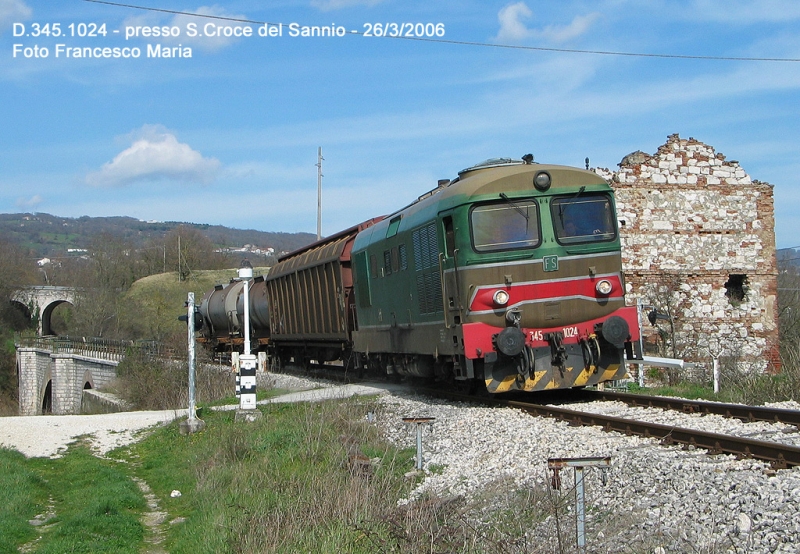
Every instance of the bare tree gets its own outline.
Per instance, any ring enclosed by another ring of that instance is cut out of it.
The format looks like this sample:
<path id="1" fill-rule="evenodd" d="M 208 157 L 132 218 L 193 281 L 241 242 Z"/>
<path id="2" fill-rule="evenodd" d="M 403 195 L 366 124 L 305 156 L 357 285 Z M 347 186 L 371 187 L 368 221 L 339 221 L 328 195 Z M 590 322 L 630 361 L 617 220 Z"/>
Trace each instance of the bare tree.
<path id="1" fill-rule="evenodd" d="M 226 267 L 226 260 L 225 256 L 216 251 L 215 245 L 199 229 L 186 225 L 181 225 L 166 234 L 165 238 L 166 250 L 166 263 L 168 271 L 177 270 L 181 281 L 188 278 L 193 270 L 208 269 L 220 269 Z"/>

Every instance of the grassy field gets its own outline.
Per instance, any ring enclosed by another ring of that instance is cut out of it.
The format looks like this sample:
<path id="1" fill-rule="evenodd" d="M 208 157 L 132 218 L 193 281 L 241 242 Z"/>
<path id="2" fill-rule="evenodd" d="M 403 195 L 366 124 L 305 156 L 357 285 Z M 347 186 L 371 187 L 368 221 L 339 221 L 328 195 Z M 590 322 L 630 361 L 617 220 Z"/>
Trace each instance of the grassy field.
<path id="1" fill-rule="evenodd" d="M 366 552 L 388 551 L 385 546 L 401 547 L 396 531 L 388 523 L 398 509 L 395 503 L 413 484 L 402 476 L 413 467 L 413 451 L 399 451 L 381 442 L 375 426 L 365 421 L 364 414 L 375 406 L 363 401 L 268 406 L 262 409 L 266 417 L 255 423 L 235 423 L 233 412 L 204 411 L 205 431 L 189 436 L 180 435 L 177 424 L 157 429 L 139 443 L 113 452 L 107 460 L 92 456 L 85 444 L 77 443 L 60 459 L 27 459 L 15 452 L 0 448 L 0 487 L 7 501 L 0 504 L 0 552 L 75 552 L 130 552 L 151 551 L 153 537 L 161 537 L 163 549 L 172 552 L 212 553 L 229 552 Z M 147 525 L 150 510 L 136 480 L 147 483 L 157 499 L 158 511 L 167 513 L 160 525 Z M 371 459 L 375 463 L 353 465 L 352 460 Z M 180 497 L 172 498 L 172 490 L 182 491 Z"/>

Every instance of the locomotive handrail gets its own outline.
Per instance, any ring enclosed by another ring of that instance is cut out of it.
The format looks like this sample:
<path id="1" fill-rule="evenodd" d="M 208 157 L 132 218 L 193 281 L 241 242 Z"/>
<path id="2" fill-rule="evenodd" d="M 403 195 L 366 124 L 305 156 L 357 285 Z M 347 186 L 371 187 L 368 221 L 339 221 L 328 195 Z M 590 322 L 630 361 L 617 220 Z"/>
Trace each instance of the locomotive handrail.
<path id="1" fill-rule="evenodd" d="M 448 318 L 447 297 L 445 286 L 444 271 L 443 265 L 444 253 L 439 251 L 438 260 L 440 279 L 440 284 L 442 299 L 442 303 L 444 319 L 444 325 L 447 330 L 451 328 Z"/>

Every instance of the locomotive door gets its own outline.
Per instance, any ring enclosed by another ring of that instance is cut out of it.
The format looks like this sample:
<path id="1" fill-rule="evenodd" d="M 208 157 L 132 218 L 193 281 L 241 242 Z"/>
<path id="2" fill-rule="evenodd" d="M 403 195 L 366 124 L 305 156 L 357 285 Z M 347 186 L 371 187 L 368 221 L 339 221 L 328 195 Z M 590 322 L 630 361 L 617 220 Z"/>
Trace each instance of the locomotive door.
<path id="1" fill-rule="evenodd" d="M 458 274 L 458 250 L 455 243 L 455 232 L 452 212 L 445 212 L 442 218 L 442 226 L 444 241 L 444 247 L 440 253 L 440 264 L 444 314 L 446 327 L 450 328 L 462 324 L 462 310 Z"/>

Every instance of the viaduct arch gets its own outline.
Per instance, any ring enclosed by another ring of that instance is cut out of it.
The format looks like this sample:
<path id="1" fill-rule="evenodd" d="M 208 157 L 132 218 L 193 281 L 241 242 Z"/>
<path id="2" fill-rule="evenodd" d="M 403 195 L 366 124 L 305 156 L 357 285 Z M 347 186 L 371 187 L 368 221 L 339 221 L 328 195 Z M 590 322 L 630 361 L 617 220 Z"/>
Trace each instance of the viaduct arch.
<path id="1" fill-rule="evenodd" d="M 37 318 L 37 335 L 42 336 L 54 335 L 51 324 L 51 319 L 53 311 L 59 304 L 66 303 L 74 305 L 78 293 L 78 289 L 70 287 L 48 286 L 32 286 L 19 289 L 11 296 L 11 302 L 21 308 L 32 319 Z"/>

